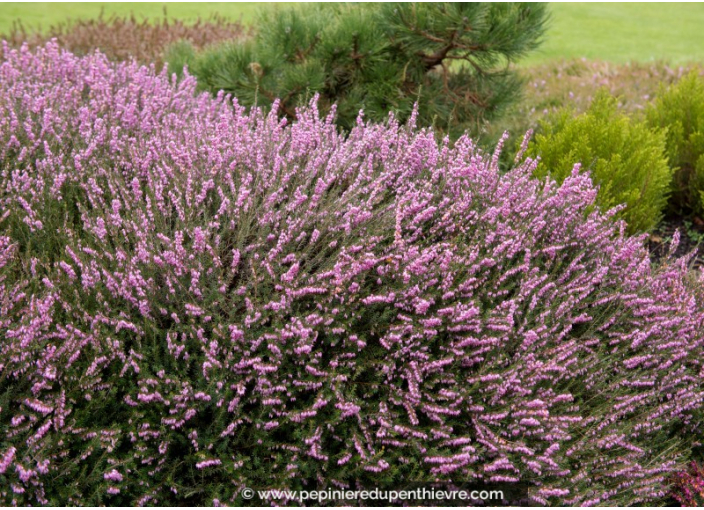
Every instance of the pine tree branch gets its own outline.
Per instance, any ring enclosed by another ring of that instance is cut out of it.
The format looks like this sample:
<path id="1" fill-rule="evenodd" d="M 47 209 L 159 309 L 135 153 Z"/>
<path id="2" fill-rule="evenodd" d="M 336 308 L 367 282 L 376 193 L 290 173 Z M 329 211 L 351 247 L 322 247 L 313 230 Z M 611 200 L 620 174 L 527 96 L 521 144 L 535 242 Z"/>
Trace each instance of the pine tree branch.
<path id="1" fill-rule="evenodd" d="M 305 60 L 315 48 L 317 44 L 320 40 L 319 34 L 317 34 L 307 49 L 303 50 L 299 48 L 296 52 L 295 56 L 297 61 L 304 62 Z"/>
<path id="2" fill-rule="evenodd" d="M 450 51 L 455 48 L 454 38 L 457 32 L 455 30 L 450 38 L 450 42 L 446 46 L 430 56 L 422 52 L 418 52 L 417 55 L 421 58 L 424 63 L 426 70 L 429 70 L 442 63 L 442 62 L 447 56 Z"/>
<path id="3" fill-rule="evenodd" d="M 418 34 L 433 42 L 441 42 L 447 44 L 430 56 L 422 52 L 416 53 L 423 61 L 427 70 L 431 69 L 440 64 L 446 59 L 469 60 L 469 55 L 474 52 L 481 51 L 489 51 L 490 46 L 484 45 L 465 45 L 456 41 L 459 30 L 454 30 L 451 35 L 449 40 L 440 38 L 422 30 L 417 30 L 414 26 L 413 30 Z M 450 55 L 450 52 L 456 49 L 466 51 L 465 55 L 459 56 Z"/>

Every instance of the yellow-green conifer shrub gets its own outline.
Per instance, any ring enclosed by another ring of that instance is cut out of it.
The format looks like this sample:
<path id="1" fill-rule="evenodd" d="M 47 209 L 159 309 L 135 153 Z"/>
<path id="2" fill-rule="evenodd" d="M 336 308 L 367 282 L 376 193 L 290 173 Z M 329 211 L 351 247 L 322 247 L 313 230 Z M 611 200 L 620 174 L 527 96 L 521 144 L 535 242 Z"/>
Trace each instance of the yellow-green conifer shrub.
<path id="1" fill-rule="evenodd" d="M 603 90 L 597 94 L 589 108 L 582 114 L 577 115 L 570 109 L 562 109 L 542 122 L 538 133 L 529 146 L 529 153 L 533 156 L 540 156 L 541 160 L 536 170 L 537 177 L 550 176 L 560 182 L 570 175 L 576 163 L 581 163 L 583 170 L 589 170 L 594 181 L 599 187 L 597 203 L 604 210 L 623 204 L 627 206 L 616 216 L 627 221 L 630 233 L 648 231 L 657 225 L 661 218 L 667 203 L 673 172 L 667 162 L 664 133 L 629 117 L 618 109 L 617 99 Z"/>
<path id="2" fill-rule="evenodd" d="M 672 206 L 681 212 L 694 212 L 700 215 L 704 214 L 704 79 L 695 70 L 677 83 L 661 93 L 648 109 L 646 115 L 651 126 L 666 129 L 667 153 L 670 164 L 674 170 Z"/>

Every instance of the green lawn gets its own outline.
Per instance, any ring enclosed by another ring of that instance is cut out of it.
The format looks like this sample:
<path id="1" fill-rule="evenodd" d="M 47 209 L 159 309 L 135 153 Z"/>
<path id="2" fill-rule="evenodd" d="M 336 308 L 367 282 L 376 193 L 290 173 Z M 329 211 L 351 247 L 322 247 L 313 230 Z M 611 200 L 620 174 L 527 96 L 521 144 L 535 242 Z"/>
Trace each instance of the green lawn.
<path id="1" fill-rule="evenodd" d="M 541 49 L 525 62 L 529 64 L 564 58 L 583 57 L 615 62 L 665 60 L 675 63 L 704 60 L 704 3 L 552 3 L 551 8 L 552 18 L 545 42 Z M 235 19 L 241 18 L 245 23 L 255 20 L 257 9 L 267 8 L 273 3 L 238 2 L 234 3 L 94 3 L 0 3 L 0 32 L 6 31 L 14 20 L 20 18 L 28 28 L 47 27 L 54 23 L 68 19 L 95 17 L 103 10 L 108 15 L 115 13 L 123 15 L 133 13 L 140 17 L 160 18 L 165 6 L 169 15 L 193 21 L 199 15 L 203 17 L 216 13 Z"/>
<path id="2" fill-rule="evenodd" d="M 552 18 L 545 42 L 535 55 L 528 59 L 528 63 L 535 63 L 558 58 L 584 57 L 615 62 L 664 60 L 676 63 L 704 61 L 704 3 L 551 3 Z"/>
<path id="3" fill-rule="evenodd" d="M 129 15 L 133 13 L 139 18 L 145 17 L 157 19 L 163 17 L 165 8 L 169 17 L 175 17 L 190 21 L 194 21 L 198 16 L 206 18 L 210 15 L 216 13 L 236 20 L 242 18 L 243 22 L 251 22 L 260 8 L 271 5 L 271 3 L 241 2 L 217 3 L 191 3 L 187 2 L 169 3 L 156 3 L 122 2 L 103 3 L 93 2 L 88 3 L 68 2 L 53 3 L 49 2 L 23 3 L 8 2 L 0 4 L 0 33 L 6 32 L 15 20 L 20 19 L 26 28 L 47 28 L 53 24 L 70 19 L 98 17 L 102 10 L 108 16 L 113 14 L 120 15 Z"/>

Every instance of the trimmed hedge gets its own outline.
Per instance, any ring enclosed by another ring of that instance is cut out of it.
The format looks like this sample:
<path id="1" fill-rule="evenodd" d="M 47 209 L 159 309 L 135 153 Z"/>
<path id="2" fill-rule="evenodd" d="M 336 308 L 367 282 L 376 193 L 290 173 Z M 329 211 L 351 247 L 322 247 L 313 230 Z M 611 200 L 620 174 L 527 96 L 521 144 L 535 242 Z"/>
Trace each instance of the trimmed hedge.
<path id="1" fill-rule="evenodd" d="M 0 500 L 5 504 L 162 505 L 242 503 L 241 488 L 376 487 L 409 481 L 478 480 L 527 483 L 532 501 L 548 505 L 633 504 L 659 501 L 671 474 L 684 467 L 701 424 L 704 315 L 702 285 L 678 259 L 652 269 L 642 239 L 626 237 L 623 226 L 593 208 L 596 192 L 588 176 L 574 172 L 561 183 L 534 180 L 535 161 L 525 160 L 504 176 L 497 168 L 500 146 L 492 157 L 478 151 L 465 135 L 454 145 L 437 144 L 433 133 L 391 120 L 385 125 L 360 122 L 345 138 L 335 128 L 333 114 L 321 119 L 313 102 L 292 125 L 274 115 L 245 110 L 225 96 L 196 95 L 193 78 L 177 83 L 136 64 L 114 65 L 98 53 L 81 59 L 50 44 L 36 52 L 8 51 L 0 71 L 0 306 Z"/>

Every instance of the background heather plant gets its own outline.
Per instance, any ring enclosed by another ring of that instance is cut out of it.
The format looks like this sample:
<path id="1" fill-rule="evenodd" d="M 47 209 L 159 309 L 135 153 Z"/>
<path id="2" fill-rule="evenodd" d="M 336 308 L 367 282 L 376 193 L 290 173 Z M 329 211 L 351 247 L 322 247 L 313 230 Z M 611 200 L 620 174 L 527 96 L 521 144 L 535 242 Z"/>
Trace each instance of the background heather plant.
<path id="1" fill-rule="evenodd" d="M 522 100 L 509 108 L 499 123 L 490 123 L 482 137 L 488 143 L 497 141 L 506 129 L 515 134 L 537 129 L 541 120 L 563 108 L 568 108 L 577 113 L 584 113 L 589 107 L 599 91 L 605 89 L 616 98 L 619 110 L 637 119 L 651 100 L 659 95 L 663 84 L 671 85 L 693 71 L 704 76 L 704 69 L 701 65 L 673 66 L 660 62 L 617 64 L 601 61 L 591 61 L 584 59 L 575 59 L 548 63 L 527 67 L 521 66 L 517 71 L 525 83 Z M 520 138 L 514 145 L 519 146 Z M 506 163 L 510 162 L 505 154 Z"/>
<path id="2" fill-rule="evenodd" d="M 333 113 L 321 119 L 314 100 L 292 123 L 256 109 L 248 113 L 229 97 L 197 95 L 192 77 L 178 83 L 135 64 L 112 64 L 100 54 L 79 58 L 51 44 L 35 52 L 7 50 L 0 71 L 0 333 L 0 498 L 6 504 L 236 504 L 239 489 L 368 486 L 409 481 L 476 480 L 529 483 L 533 502 L 563 504 L 627 504 L 656 501 L 666 493 L 669 475 L 685 466 L 694 434 L 701 433 L 702 283 L 681 258 L 652 269 L 642 243 L 593 207 L 596 193 L 589 176 L 576 170 L 560 184 L 533 179 L 536 162 L 527 158 L 504 176 L 497 168 L 499 153 L 483 154 L 465 135 L 453 146 L 412 125 L 364 123 L 362 116 L 346 138 L 335 129 Z"/>
<path id="3" fill-rule="evenodd" d="M 215 16 L 186 23 L 178 19 L 168 17 L 165 11 L 163 19 L 155 21 L 146 19 L 138 20 L 135 16 L 123 17 L 112 15 L 108 17 L 101 15 L 94 19 L 81 19 L 59 23 L 44 31 L 29 31 L 19 22 L 13 24 L 12 28 L 8 33 L 0 34 L 0 40 L 7 40 L 11 47 L 18 48 L 25 43 L 33 47 L 45 44 L 55 38 L 60 45 L 78 55 L 85 55 L 98 49 L 112 60 L 128 60 L 134 57 L 139 63 L 147 65 L 153 63 L 160 69 L 163 64 L 164 53 L 169 46 L 177 42 L 187 42 L 195 48 L 202 49 L 210 45 L 224 41 L 243 40 L 251 31 L 238 22 Z"/>
<path id="4" fill-rule="evenodd" d="M 701 507 L 704 503 L 704 468 L 693 461 L 687 470 L 674 475 L 674 485 L 672 495 L 682 506 L 691 507 Z"/>

